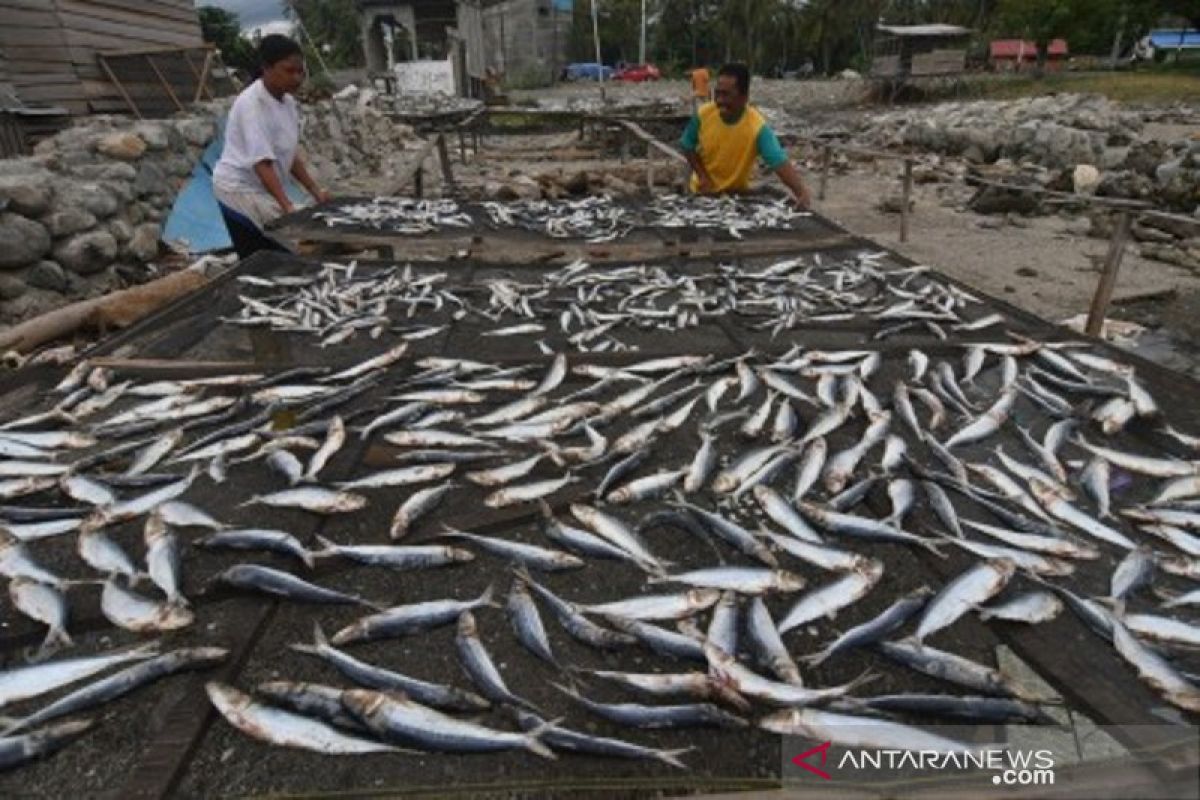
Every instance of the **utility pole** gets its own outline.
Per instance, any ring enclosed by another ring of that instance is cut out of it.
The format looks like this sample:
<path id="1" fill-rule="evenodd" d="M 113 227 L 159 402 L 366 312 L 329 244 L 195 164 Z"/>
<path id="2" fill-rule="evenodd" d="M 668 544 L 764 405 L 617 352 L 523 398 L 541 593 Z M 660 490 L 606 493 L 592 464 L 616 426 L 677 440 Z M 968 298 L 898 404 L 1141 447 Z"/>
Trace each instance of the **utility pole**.
<path id="1" fill-rule="evenodd" d="M 597 67 L 597 78 L 598 82 L 603 82 L 603 66 L 601 56 L 600 40 L 598 30 L 598 18 L 596 0 L 591 0 L 591 10 L 595 55 Z"/>
<path id="2" fill-rule="evenodd" d="M 639 58 L 639 64 L 646 64 L 647 29 L 647 17 L 646 0 L 641 0 L 641 24 L 640 35 Z"/>

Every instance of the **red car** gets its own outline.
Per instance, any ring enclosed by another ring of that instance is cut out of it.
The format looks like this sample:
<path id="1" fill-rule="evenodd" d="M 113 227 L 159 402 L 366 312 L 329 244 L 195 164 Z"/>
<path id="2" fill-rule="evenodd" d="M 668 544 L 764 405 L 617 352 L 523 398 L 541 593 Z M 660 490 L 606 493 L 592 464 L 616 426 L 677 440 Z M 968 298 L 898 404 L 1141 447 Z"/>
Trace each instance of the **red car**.
<path id="1" fill-rule="evenodd" d="M 612 78 L 613 80 L 633 82 L 641 82 L 655 80 L 659 80 L 661 76 L 660 72 L 657 67 L 652 64 L 630 64 L 624 65 L 617 69 Z"/>

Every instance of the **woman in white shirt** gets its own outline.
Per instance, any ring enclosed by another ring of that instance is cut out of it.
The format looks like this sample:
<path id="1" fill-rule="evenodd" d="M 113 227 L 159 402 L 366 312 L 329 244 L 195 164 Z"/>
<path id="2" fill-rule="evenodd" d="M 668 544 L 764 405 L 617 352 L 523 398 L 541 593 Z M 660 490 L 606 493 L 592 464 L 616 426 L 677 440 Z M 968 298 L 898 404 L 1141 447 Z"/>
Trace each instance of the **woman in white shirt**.
<path id="1" fill-rule="evenodd" d="M 300 117 L 294 93 L 304 81 L 305 71 L 301 48 L 294 40 L 282 35 L 268 35 L 262 39 L 259 48 L 262 75 L 236 97 L 227 121 L 223 151 L 213 173 L 214 194 L 219 202 L 247 217 L 261 228 L 278 217 L 295 209 L 284 188 L 285 176 L 291 174 L 318 203 L 328 200 L 330 196 L 317 185 L 297 151 L 300 133 Z"/>

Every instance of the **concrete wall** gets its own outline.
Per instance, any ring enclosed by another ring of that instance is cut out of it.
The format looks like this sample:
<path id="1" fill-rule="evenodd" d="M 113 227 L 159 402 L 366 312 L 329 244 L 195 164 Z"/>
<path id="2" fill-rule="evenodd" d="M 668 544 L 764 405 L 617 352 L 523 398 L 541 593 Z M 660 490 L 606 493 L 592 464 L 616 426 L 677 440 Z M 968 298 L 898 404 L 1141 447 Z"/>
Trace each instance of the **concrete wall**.
<path id="1" fill-rule="evenodd" d="M 547 78 L 553 77 L 567 62 L 567 49 L 571 23 L 571 13 L 556 9 L 551 0 L 508 0 L 482 10 L 484 65 L 502 72 L 509 80 L 538 73 Z"/>

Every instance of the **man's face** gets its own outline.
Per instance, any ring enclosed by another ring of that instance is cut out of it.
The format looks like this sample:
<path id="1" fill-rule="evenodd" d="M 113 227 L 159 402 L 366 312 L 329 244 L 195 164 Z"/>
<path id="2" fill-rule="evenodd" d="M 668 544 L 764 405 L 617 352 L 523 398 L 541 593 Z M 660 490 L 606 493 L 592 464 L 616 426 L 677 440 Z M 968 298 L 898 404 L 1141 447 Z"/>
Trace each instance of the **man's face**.
<path id="1" fill-rule="evenodd" d="M 263 78 L 270 88 L 286 93 L 295 93 L 304 82 L 306 70 L 303 59 L 298 55 L 294 55 L 277 62 L 264 70 Z"/>
<path id="2" fill-rule="evenodd" d="M 727 118 L 736 117 L 742 112 L 746 105 L 748 97 L 740 92 L 735 77 L 727 75 L 718 76 L 714 94 L 714 100 L 722 115 Z"/>

